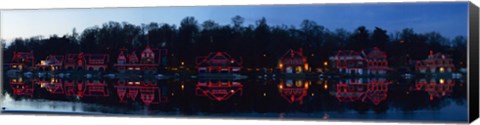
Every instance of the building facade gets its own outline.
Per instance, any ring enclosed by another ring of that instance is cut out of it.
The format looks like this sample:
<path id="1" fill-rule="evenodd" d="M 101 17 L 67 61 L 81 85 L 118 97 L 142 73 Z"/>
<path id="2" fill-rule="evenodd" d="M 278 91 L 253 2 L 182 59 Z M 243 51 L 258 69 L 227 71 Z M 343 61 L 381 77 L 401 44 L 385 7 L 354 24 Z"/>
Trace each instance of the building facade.
<path id="1" fill-rule="evenodd" d="M 119 71 L 119 72 L 134 71 L 155 72 L 157 71 L 159 66 L 161 66 L 162 63 L 162 67 L 166 65 L 166 56 L 168 51 L 165 49 L 157 49 L 151 48 L 148 44 L 142 51 L 139 57 L 135 51 L 132 51 L 128 54 L 126 54 L 127 49 L 121 49 L 120 53 L 118 54 L 116 63 L 114 65 L 115 69 Z M 158 53 L 155 52 L 158 51 Z"/>
<path id="2" fill-rule="evenodd" d="M 282 73 L 287 73 L 291 74 L 296 73 L 296 74 L 308 72 L 309 68 L 307 61 L 307 58 L 303 55 L 303 51 L 304 50 L 300 49 L 297 51 L 290 49 L 280 58 L 279 62 L 278 67 Z"/>
<path id="3" fill-rule="evenodd" d="M 386 53 L 382 51 L 376 47 L 364 50 L 359 52 L 352 50 L 339 50 L 336 55 L 329 58 L 331 66 L 331 68 L 335 69 L 338 73 L 350 75 L 385 75 L 390 70 L 388 60 Z"/>
<path id="4" fill-rule="evenodd" d="M 39 65 L 38 63 L 36 67 L 36 68 L 42 71 L 56 71 L 61 70 L 63 69 L 64 57 L 63 55 L 51 55 L 47 56 L 46 60 L 41 60 Z"/>
<path id="5" fill-rule="evenodd" d="M 374 49 L 366 50 L 362 51 L 363 56 L 364 55 L 367 65 L 367 70 L 366 68 L 367 74 L 382 75 L 386 74 L 389 68 L 389 66 L 386 53 L 382 51 L 376 47 L 372 48 Z"/>
<path id="6" fill-rule="evenodd" d="M 426 59 L 417 61 L 416 65 L 415 66 L 416 71 L 420 72 L 421 73 L 451 73 L 455 68 L 454 64 L 453 63 L 453 59 L 446 55 L 439 53 L 437 53 L 433 54 L 433 51 L 430 51 L 430 53 Z"/>
<path id="7" fill-rule="evenodd" d="M 86 69 L 89 71 L 105 71 L 107 69 L 109 60 L 109 55 L 107 54 L 87 54 L 85 55 L 86 63 Z"/>
<path id="8" fill-rule="evenodd" d="M 202 73 L 237 73 L 241 71 L 242 64 L 241 59 L 238 59 L 234 58 L 227 53 L 225 52 L 214 52 L 216 53 L 211 53 L 207 56 L 201 56 L 196 58 L 196 64 L 197 72 Z"/>
<path id="9" fill-rule="evenodd" d="M 34 55 L 32 51 L 30 52 L 14 52 L 13 55 L 12 62 L 10 63 L 10 67 L 11 69 L 15 69 L 22 70 L 30 68 L 34 68 L 34 62 L 35 64 Z"/>
<path id="10" fill-rule="evenodd" d="M 340 73 L 349 74 L 356 74 L 361 75 L 365 74 L 365 71 L 366 67 L 367 67 L 365 58 L 361 55 L 361 53 L 351 50 L 339 50 L 335 56 L 330 58 L 330 60 L 334 63 L 333 68 L 338 69 L 336 70 Z"/>
<path id="11" fill-rule="evenodd" d="M 67 70 L 84 70 L 85 68 L 86 61 L 85 60 L 85 54 L 81 52 L 82 53 L 74 54 L 73 53 L 67 54 L 66 53 L 63 65 L 64 63 L 64 69 Z"/>

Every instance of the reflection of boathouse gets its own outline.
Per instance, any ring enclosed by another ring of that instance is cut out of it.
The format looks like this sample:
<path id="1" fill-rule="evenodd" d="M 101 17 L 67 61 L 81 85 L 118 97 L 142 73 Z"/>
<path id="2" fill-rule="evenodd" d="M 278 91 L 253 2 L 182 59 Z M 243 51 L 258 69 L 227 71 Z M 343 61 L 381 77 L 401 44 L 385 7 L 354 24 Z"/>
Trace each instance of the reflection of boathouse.
<path id="1" fill-rule="evenodd" d="M 240 82 L 228 80 L 226 81 L 219 80 L 211 81 L 213 80 L 208 80 L 206 81 L 198 81 L 198 82 L 195 89 L 196 91 L 196 95 L 199 96 L 205 96 L 211 99 L 212 100 L 219 101 L 223 101 L 227 100 L 231 97 L 237 93 L 240 93 L 241 96 L 243 92 L 243 86 Z"/>
<path id="2" fill-rule="evenodd" d="M 281 71 L 285 73 L 303 73 L 307 71 L 308 71 L 308 65 L 306 57 L 303 54 L 303 52 L 301 48 L 299 51 L 297 51 L 290 49 L 283 55 L 279 61 L 279 62 L 278 66 Z"/>
<path id="3" fill-rule="evenodd" d="M 118 98 L 121 103 L 125 103 L 129 99 L 132 101 L 136 101 L 139 94 L 140 94 L 140 98 L 143 103 L 147 106 L 151 105 L 152 104 L 158 104 L 162 102 L 166 102 L 167 100 L 166 96 L 162 96 L 160 89 L 156 86 L 156 81 L 154 80 L 139 80 L 135 81 L 119 80 L 115 86 L 114 86 L 116 90 Z"/>
<path id="4" fill-rule="evenodd" d="M 341 102 L 351 102 L 360 101 L 364 102 L 368 99 L 375 105 L 379 104 L 387 99 L 388 89 L 388 85 L 391 83 L 383 79 L 368 79 L 364 81 L 363 79 L 348 79 L 350 80 L 345 80 L 340 82 L 336 84 L 335 95 L 338 101 Z"/>
<path id="5" fill-rule="evenodd" d="M 455 81 L 451 79 L 446 79 L 446 80 L 442 78 L 443 79 L 431 79 L 428 81 L 425 79 L 421 79 L 417 81 L 416 80 L 415 89 L 418 91 L 422 90 L 422 89 L 429 94 L 429 99 L 432 100 L 435 98 L 440 98 L 449 94 L 453 91 L 453 88 L 455 84 Z"/>
<path id="6" fill-rule="evenodd" d="M 224 52 L 218 52 L 214 53 L 211 53 L 207 56 L 201 57 L 197 57 L 196 62 L 196 67 L 199 73 L 236 73 L 240 72 L 242 65 L 241 59 L 236 59 L 230 56 L 228 53 Z"/>
<path id="7" fill-rule="evenodd" d="M 10 82 L 9 82 L 13 92 L 13 95 L 20 96 L 28 96 L 32 97 L 33 96 L 34 88 L 33 83 L 30 81 L 26 81 L 21 77 L 17 77 L 19 78 L 14 78 L 10 79 Z"/>
<path id="8" fill-rule="evenodd" d="M 281 96 L 290 103 L 298 102 L 301 104 L 303 104 L 303 98 L 307 95 L 307 91 L 309 86 L 308 81 L 300 80 L 287 80 L 283 81 L 283 79 L 278 86 L 280 93 Z"/>
<path id="9" fill-rule="evenodd" d="M 381 102 L 387 99 L 388 89 L 388 84 L 389 86 L 390 82 L 388 82 L 383 79 L 370 79 L 368 83 L 367 84 L 367 89 L 365 95 L 365 96 L 362 100 L 363 103 L 367 98 L 373 102 L 373 104 L 377 105 Z"/>
<path id="10" fill-rule="evenodd" d="M 64 94 L 64 91 L 62 79 L 51 78 L 49 79 L 40 79 L 36 81 L 36 84 L 39 84 L 41 88 L 44 88 L 49 92 L 53 94 Z"/>
<path id="11" fill-rule="evenodd" d="M 13 55 L 12 62 L 10 64 L 10 68 L 13 69 L 17 69 L 22 70 L 31 67 L 35 66 L 34 65 L 34 57 L 33 52 L 14 52 Z"/>
<path id="12" fill-rule="evenodd" d="M 82 80 L 64 80 L 64 85 L 65 95 L 71 97 L 75 96 L 79 97 L 83 97 L 84 89 L 85 91 L 84 86 L 84 81 Z"/>
<path id="13" fill-rule="evenodd" d="M 427 59 L 423 60 L 417 61 L 415 68 L 418 71 L 422 73 L 428 73 L 426 72 L 433 73 L 439 73 L 452 72 L 455 68 L 453 64 L 452 60 L 449 56 L 439 53 L 433 54 L 433 51 L 430 51 L 430 53 Z"/>
<path id="14" fill-rule="evenodd" d="M 110 95 L 108 89 L 107 84 L 105 81 L 101 80 L 63 80 L 64 84 L 63 84 L 66 96 L 76 96 L 80 98 L 85 97 L 106 97 Z"/>
<path id="15" fill-rule="evenodd" d="M 336 84 L 336 91 L 335 95 L 339 102 L 353 102 L 361 99 L 361 97 L 365 94 L 366 88 L 366 86 L 359 81 L 355 81 L 345 80 L 347 81 L 338 82 L 340 83 Z"/>

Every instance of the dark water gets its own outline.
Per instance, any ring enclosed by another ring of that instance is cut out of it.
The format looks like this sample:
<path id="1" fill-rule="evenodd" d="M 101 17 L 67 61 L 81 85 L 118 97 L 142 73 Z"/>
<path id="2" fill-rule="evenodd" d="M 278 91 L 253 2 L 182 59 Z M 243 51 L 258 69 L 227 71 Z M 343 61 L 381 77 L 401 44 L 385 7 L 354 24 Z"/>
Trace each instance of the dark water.
<path id="1" fill-rule="evenodd" d="M 123 115 L 176 116 L 222 117 L 235 118 L 263 118 L 286 119 L 309 119 L 316 120 L 327 119 L 384 120 L 405 121 L 466 122 L 467 118 L 466 83 L 464 79 L 438 78 L 395 79 L 379 78 L 359 78 L 337 79 L 265 79 L 251 78 L 239 80 L 221 80 L 191 79 L 181 80 L 177 79 L 157 80 L 153 79 L 133 80 L 104 79 L 84 80 L 49 78 L 31 78 L 13 77 L 15 78 L 4 78 L 2 107 L 4 112 L 40 112 L 63 113 Z"/>

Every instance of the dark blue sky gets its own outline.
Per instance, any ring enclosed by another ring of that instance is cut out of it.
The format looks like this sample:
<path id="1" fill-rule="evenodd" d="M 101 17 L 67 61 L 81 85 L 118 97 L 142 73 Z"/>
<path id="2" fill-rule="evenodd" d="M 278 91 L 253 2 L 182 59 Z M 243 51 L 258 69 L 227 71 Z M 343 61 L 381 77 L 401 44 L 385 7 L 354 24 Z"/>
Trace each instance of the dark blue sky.
<path id="1" fill-rule="evenodd" d="M 404 3 L 350 4 L 325 4 L 303 5 L 271 5 L 249 6 L 215 6 L 193 7 L 167 7 L 145 8 L 114 8 L 92 9 L 61 9 L 39 10 L 14 10 L 2 11 L 1 20 L 1 37 L 9 42 L 14 38 L 19 37 L 28 37 L 40 35 L 47 37 L 54 34 L 63 35 L 71 32 L 74 27 L 80 32 L 89 27 L 102 24 L 109 21 L 127 22 L 138 25 L 153 22 L 175 24 L 178 26 L 179 22 L 186 16 L 193 16 L 201 23 L 206 20 L 210 19 L 220 24 L 231 24 L 231 18 L 237 14 L 245 18 L 245 25 L 254 24 L 256 20 L 265 17 L 269 25 L 292 25 L 298 28 L 302 20 L 307 19 L 312 20 L 325 27 L 331 30 L 342 28 L 351 31 L 360 26 L 365 26 L 371 31 L 377 26 L 387 30 L 389 34 L 407 28 L 413 28 L 415 32 L 421 33 L 435 31 L 439 32 L 448 38 L 452 38 L 458 35 L 466 36 L 467 32 L 468 2 L 449 2 L 447 3 Z"/>

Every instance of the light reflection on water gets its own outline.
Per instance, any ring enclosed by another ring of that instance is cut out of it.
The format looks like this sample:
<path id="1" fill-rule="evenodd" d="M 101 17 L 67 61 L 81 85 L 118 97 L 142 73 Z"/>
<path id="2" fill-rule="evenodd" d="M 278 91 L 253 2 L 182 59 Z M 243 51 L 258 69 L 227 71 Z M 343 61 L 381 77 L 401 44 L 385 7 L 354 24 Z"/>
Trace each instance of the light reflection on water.
<path id="1" fill-rule="evenodd" d="M 6 91 L 2 106 L 7 108 L 3 111 L 35 111 L 44 112 L 125 114 L 148 115 L 194 115 L 228 117 L 247 117 L 298 118 L 331 119 L 365 119 L 416 120 L 463 121 L 467 119 L 466 92 L 466 86 L 463 79 L 427 78 L 411 80 L 392 80 L 384 78 L 358 78 L 327 80 L 284 79 L 270 80 L 251 79 L 237 80 L 114 80 L 107 79 L 87 80 L 73 80 L 52 78 L 48 79 L 7 78 L 3 87 Z"/>

